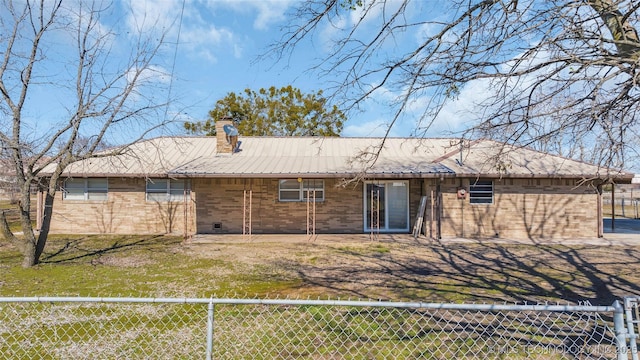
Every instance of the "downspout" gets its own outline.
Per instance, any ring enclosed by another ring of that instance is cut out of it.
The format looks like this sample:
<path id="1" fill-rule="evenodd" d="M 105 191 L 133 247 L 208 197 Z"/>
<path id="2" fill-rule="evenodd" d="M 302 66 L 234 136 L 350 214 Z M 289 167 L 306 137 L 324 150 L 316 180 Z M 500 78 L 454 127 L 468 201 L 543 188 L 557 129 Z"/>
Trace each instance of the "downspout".
<path id="1" fill-rule="evenodd" d="M 464 198 L 459 198 L 458 201 L 460 202 L 461 216 L 461 230 L 462 238 L 465 238 L 465 216 L 464 212 L 465 208 L 465 203 L 466 203 Z M 462 179 L 460 179 L 459 184 L 459 188 L 463 188 L 463 184 Z M 458 197 L 457 193 L 455 197 Z"/>
<path id="2" fill-rule="evenodd" d="M 188 238 L 187 229 L 187 185 L 185 181 L 185 185 L 183 188 L 183 242 L 187 242 L 187 236 Z"/>
<path id="3" fill-rule="evenodd" d="M 442 201 L 441 184 L 442 178 L 437 179 L 436 190 L 436 196 L 437 200 L 436 209 L 436 222 L 437 232 L 436 230 L 437 239 L 442 239 L 442 230 L 441 226 L 442 214 Z"/>
<path id="4" fill-rule="evenodd" d="M 185 181 L 185 185 L 183 191 L 183 241 L 186 242 L 189 240 L 189 233 L 190 235 L 189 228 L 190 230 L 189 221 L 189 206 L 191 203 L 190 198 L 191 200 L 191 179 L 186 178 Z"/>

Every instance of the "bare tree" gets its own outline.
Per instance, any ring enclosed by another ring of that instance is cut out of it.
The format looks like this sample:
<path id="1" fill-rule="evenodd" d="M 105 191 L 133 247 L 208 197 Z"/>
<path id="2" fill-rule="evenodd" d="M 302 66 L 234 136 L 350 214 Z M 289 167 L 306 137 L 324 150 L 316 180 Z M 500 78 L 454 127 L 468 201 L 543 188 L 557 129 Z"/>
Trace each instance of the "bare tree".
<path id="1" fill-rule="evenodd" d="M 398 94 L 391 102 L 394 110 L 393 124 L 418 104 L 422 104 L 415 132 L 424 135 L 445 108 L 475 88 L 485 93 L 476 103 L 473 126 L 460 135 L 466 137 L 488 137 L 509 143 L 530 146 L 553 142 L 564 154 L 578 156 L 582 147 L 584 155 L 595 155 L 590 160 L 609 167 L 622 167 L 638 156 L 634 149 L 640 134 L 638 115 L 640 96 L 640 40 L 637 33 L 640 22 L 640 3 L 632 0 L 561 0 L 539 1 L 497 0 L 455 0 L 443 2 L 400 0 L 309 0 L 299 4 L 291 18 L 299 20 L 287 27 L 283 38 L 269 50 L 279 59 L 293 51 L 304 40 L 332 34 L 333 42 L 322 61 L 311 68 L 335 81 L 333 96 L 344 101 L 338 105 L 348 111 L 382 92 Z"/>
<path id="2" fill-rule="evenodd" d="M 154 62 L 164 45 L 164 34 L 129 33 L 127 38 L 134 45 L 122 47 L 115 39 L 117 34 L 102 21 L 112 10 L 112 5 L 103 2 L 79 1 L 69 5 L 61 0 L 23 1 L 4 0 L 0 14 L 0 113 L 7 113 L 0 121 L 0 141 L 11 160 L 20 194 L 18 205 L 22 235 L 16 236 L 9 227 L 4 212 L 0 214 L 0 228 L 5 238 L 18 247 L 24 255 L 23 266 L 27 267 L 37 264 L 44 249 L 48 235 L 54 199 L 63 172 L 70 163 L 89 158 L 115 155 L 123 152 L 129 144 L 140 140 L 153 129 L 167 122 L 162 114 L 168 99 L 156 99 L 149 95 L 156 82 L 160 69 Z M 30 188 L 35 182 L 39 185 L 44 194 L 44 214 L 41 229 L 37 233 L 32 225 Z M 35 92 L 49 92 L 59 96 L 55 100 L 64 106 L 65 111 L 60 113 L 39 113 L 47 104 L 34 103 L 32 97 Z M 122 132 L 129 135 L 128 143 L 105 151 L 104 144 Z M 46 176 L 41 176 L 44 168 L 48 168 Z"/>

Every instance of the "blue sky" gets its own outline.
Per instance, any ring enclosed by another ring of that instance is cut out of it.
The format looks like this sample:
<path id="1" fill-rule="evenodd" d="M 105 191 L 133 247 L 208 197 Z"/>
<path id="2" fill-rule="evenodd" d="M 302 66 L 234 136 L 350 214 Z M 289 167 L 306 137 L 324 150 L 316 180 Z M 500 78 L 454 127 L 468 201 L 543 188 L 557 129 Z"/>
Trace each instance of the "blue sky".
<path id="1" fill-rule="evenodd" d="M 278 62 L 269 59 L 256 62 L 258 56 L 265 53 L 267 46 L 282 37 L 281 27 L 288 23 L 287 13 L 296 2 L 288 0 L 212 0 L 206 1 L 188 0 L 184 2 L 177 0 L 149 0 L 131 2 L 131 12 L 125 14 L 127 24 L 141 24 L 143 19 L 149 28 L 157 31 L 159 27 L 152 19 L 158 19 L 158 23 L 169 29 L 169 38 L 177 40 L 179 30 L 179 40 L 174 64 L 172 51 L 176 50 L 173 45 L 167 48 L 161 66 L 172 75 L 171 92 L 179 101 L 173 105 L 173 111 L 180 111 L 184 120 L 204 120 L 215 102 L 230 92 L 240 92 L 246 88 L 257 89 L 264 87 L 292 85 L 308 92 L 327 89 L 329 79 L 322 79 L 307 70 L 326 54 L 322 50 L 329 46 L 331 29 L 319 29 L 318 35 L 298 47 L 292 56 Z M 386 130 L 386 125 L 392 115 L 377 99 L 371 99 L 360 113 L 350 113 L 342 134 L 344 136 L 383 136 Z M 445 136 L 462 127 L 454 111 L 449 108 L 428 135 L 435 136 Z M 416 125 L 409 115 L 392 129 L 391 136 L 410 136 Z M 409 46 L 419 39 L 412 35 L 407 40 Z M 458 104 L 457 108 L 464 108 L 466 104 Z M 383 92 L 380 96 L 394 96 Z"/>
<path id="2" fill-rule="evenodd" d="M 254 89 L 292 85 L 307 93 L 327 90 L 334 79 L 307 71 L 322 59 L 333 44 L 332 36 L 337 36 L 335 29 L 327 25 L 318 29 L 315 35 L 299 45 L 291 56 L 276 62 L 273 58 L 257 61 L 267 50 L 268 46 L 282 38 L 282 28 L 292 21 L 289 14 L 298 0 L 117 0 L 100 3 L 106 10 L 100 17 L 96 34 L 108 34 L 105 42 L 108 55 L 102 57 L 106 65 L 102 68 L 117 74 L 127 70 L 127 60 L 136 44 L 136 34 L 158 38 L 166 34 L 165 43 L 145 79 L 145 86 L 140 87 L 141 98 L 162 102 L 172 98 L 171 103 L 157 116 L 178 120 L 177 125 L 151 135 L 181 135 L 185 133 L 179 121 L 204 121 L 216 102 L 230 92 L 240 93 L 247 88 Z M 23 115 L 26 124 L 23 133 L 29 133 L 34 142 L 46 142 L 51 130 L 66 123 L 77 105 L 75 83 L 78 52 L 74 37 L 65 31 L 55 31 L 47 35 L 42 51 L 45 56 L 35 72 L 38 86 L 32 86 L 27 109 Z M 350 112 L 342 136 L 383 136 L 393 115 L 391 107 L 384 105 L 401 94 L 384 87 L 365 102 L 358 112 Z M 457 100 L 451 101 L 426 135 L 433 137 L 453 136 L 465 127 L 465 111 L 472 111 L 470 104 L 486 93 L 481 82 L 476 82 L 465 87 Z M 411 136 L 416 129 L 416 120 L 430 98 L 425 97 L 414 100 L 409 109 L 388 134 L 398 137 Z M 105 138 L 107 144 L 116 145 L 133 141 L 148 125 L 143 121 L 115 131 Z M 393 52 L 414 48 L 425 34 L 407 33 L 398 37 L 383 50 Z M 62 15 L 73 22 L 86 17 L 87 11 L 80 15 L 80 0 L 62 3 L 66 8 Z M 404 12 L 407 18 L 423 13 L 438 3 L 417 1 Z M 359 16 L 357 11 L 346 11 L 339 24 L 348 29 Z M 371 30 L 376 28 L 376 12 L 364 22 Z M 90 136 L 101 125 L 88 125 L 83 135 Z M 20 79 L 17 73 L 13 78 L 15 89 L 19 88 Z M 389 55 L 381 53 L 380 58 Z"/>
<path id="3" fill-rule="evenodd" d="M 140 88 L 141 98 L 162 102 L 172 98 L 170 105 L 157 112 L 158 119 L 178 119 L 175 126 L 154 132 L 149 136 L 185 134 L 180 121 L 203 121 L 216 102 L 230 92 L 240 93 L 247 88 L 254 89 L 292 85 L 307 93 L 329 89 L 334 78 L 321 76 L 308 70 L 326 56 L 338 31 L 324 23 L 313 36 L 297 46 L 292 56 L 277 62 L 272 59 L 257 61 L 259 56 L 265 53 L 269 45 L 281 39 L 283 27 L 296 20 L 289 15 L 299 0 L 113 0 L 104 0 L 106 8 L 99 21 L 98 34 L 110 34 L 106 42 L 105 70 L 127 70 L 128 58 L 136 43 L 134 34 L 141 33 L 154 39 L 166 34 L 165 43 Z M 45 143 L 57 125 L 69 124 L 69 113 L 73 114 L 76 105 L 75 72 L 73 65 L 77 51 L 73 37 L 63 31 L 55 31 L 48 36 L 42 50 L 43 60 L 36 72 L 38 86 L 32 86 L 27 110 L 23 113 L 25 142 Z M 473 125 L 484 109 L 478 106 L 492 91 L 487 80 L 476 80 L 465 84 L 456 99 L 447 99 L 447 104 L 426 133 L 417 132 L 421 137 L 457 137 L 464 129 Z M 394 113 L 388 104 L 402 95 L 397 91 L 385 86 L 363 103 L 360 112 L 349 112 L 342 136 L 384 136 Z M 440 18 L 418 29 L 397 34 L 376 53 L 376 61 L 391 58 L 396 53 L 403 53 L 421 43 L 425 36 L 440 31 L 433 25 L 449 20 Z M 422 111 L 427 108 L 433 93 L 426 92 L 411 99 L 407 110 L 390 131 L 389 136 L 401 137 L 412 136 L 421 124 L 417 123 Z M 437 8 L 449 3 L 432 1 L 411 1 L 403 14 L 409 23 L 428 14 L 446 16 L 447 12 Z M 143 120 L 117 129 L 104 139 L 108 145 L 119 145 L 135 140 L 148 124 Z M 360 35 L 374 34 L 382 17 L 372 10 L 358 29 Z M 66 18 L 76 21 L 82 0 L 63 1 Z M 349 30 L 360 15 L 357 11 L 346 11 L 335 21 L 344 28 Z M 18 71 L 8 75 L 10 88 L 20 89 L 20 75 Z M 90 136 L 99 125 L 89 124 L 82 135 Z M 393 8 L 400 1 L 386 0 L 386 6 Z M 7 121 L 0 123 L 3 131 L 10 131 Z M 7 11 L 2 11 L 0 18 L 8 18 Z M 21 6 L 25 0 L 15 0 Z M 30 46 L 26 38 L 24 46 Z M 520 84 L 528 83 L 526 78 Z"/>
<path id="4" fill-rule="evenodd" d="M 293 2 L 284 0 L 264 1 L 253 0 L 233 1 L 215 0 L 206 2 L 186 1 L 183 17 L 174 72 L 173 92 L 186 107 L 184 111 L 189 118 L 204 119 L 215 102 L 230 92 L 242 92 L 245 88 L 258 89 L 263 87 L 292 85 L 306 92 L 313 92 L 326 89 L 327 83 L 307 71 L 322 55 L 322 46 L 305 42 L 291 57 L 279 62 L 269 59 L 257 61 L 258 56 L 265 53 L 268 45 L 280 39 L 282 26 L 288 21 L 286 14 Z M 384 127 L 379 126 L 383 121 L 375 116 L 372 111 L 351 115 L 345 126 L 343 136 L 383 135 Z M 162 14 L 179 14 L 182 5 L 182 1 L 159 0 L 146 2 L 147 9 L 163 9 Z M 408 135 L 409 131 L 395 133 L 398 137 Z"/>

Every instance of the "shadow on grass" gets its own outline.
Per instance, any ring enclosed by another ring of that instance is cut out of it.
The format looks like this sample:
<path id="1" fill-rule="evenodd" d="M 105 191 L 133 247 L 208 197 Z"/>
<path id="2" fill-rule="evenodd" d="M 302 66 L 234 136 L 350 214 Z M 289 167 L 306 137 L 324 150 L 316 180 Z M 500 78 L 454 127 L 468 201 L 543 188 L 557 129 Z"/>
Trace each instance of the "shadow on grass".
<path id="1" fill-rule="evenodd" d="M 458 301 L 471 302 L 569 302 L 576 303 L 589 301 L 593 304 L 608 305 L 623 296 L 640 294 L 640 248 L 619 246 L 579 246 L 502 244 L 498 243 L 447 244 L 435 242 L 426 242 L 414 245 L 388 244 L 390 250 L 385 252 L 375 251 L 378 242 L 367 245 L 370 251 L 355 250 L 339 247 L 331 257 L 312 264 L 297 264 L 289 267 L 304 281 L 302 286 L 317 289 L 322 292 L 344 296 L 412 301 L 447 302 Z"/>
<path id="2" fill-rule="evenodd" d="M 47 245 L 47 249 L 53 249 L 52 251 L 48 251 L 42 256 L 41 263 L 57 264 L 78 261 L 76 260 L 86 259 L 125 252 L 148 250 L 156 249 L 164 245 L 173 245 L 177 244 L 181 241 L 175 238 L 159 235 L 153 235 L 149 236 L 114 237 L 102 236 L 90 236 L 74 239 L 69 239 L 65 241 L 55 241 Z"/>

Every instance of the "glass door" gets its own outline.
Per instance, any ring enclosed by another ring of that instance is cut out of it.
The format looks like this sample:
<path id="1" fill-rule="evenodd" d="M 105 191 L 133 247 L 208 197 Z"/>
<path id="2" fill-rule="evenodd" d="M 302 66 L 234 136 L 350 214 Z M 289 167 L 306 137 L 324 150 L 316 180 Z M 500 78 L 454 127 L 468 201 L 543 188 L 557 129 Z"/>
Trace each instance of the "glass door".
<path id="1" fill-rule="evenodd" d="M 364 225 L 365 231 L 402 232 L 409 230 L 408 181 L 378 181 L 366 183 L 364 194 Z"/>
<path id="2" fill-rule="evenodd" d="M 365 199 L 365 229 L 368 230 L 379 230 L 385 229 L 386 225 L 385 206 L 385 184 L 377 184 L 369 183 L 366 184 Z"/>

